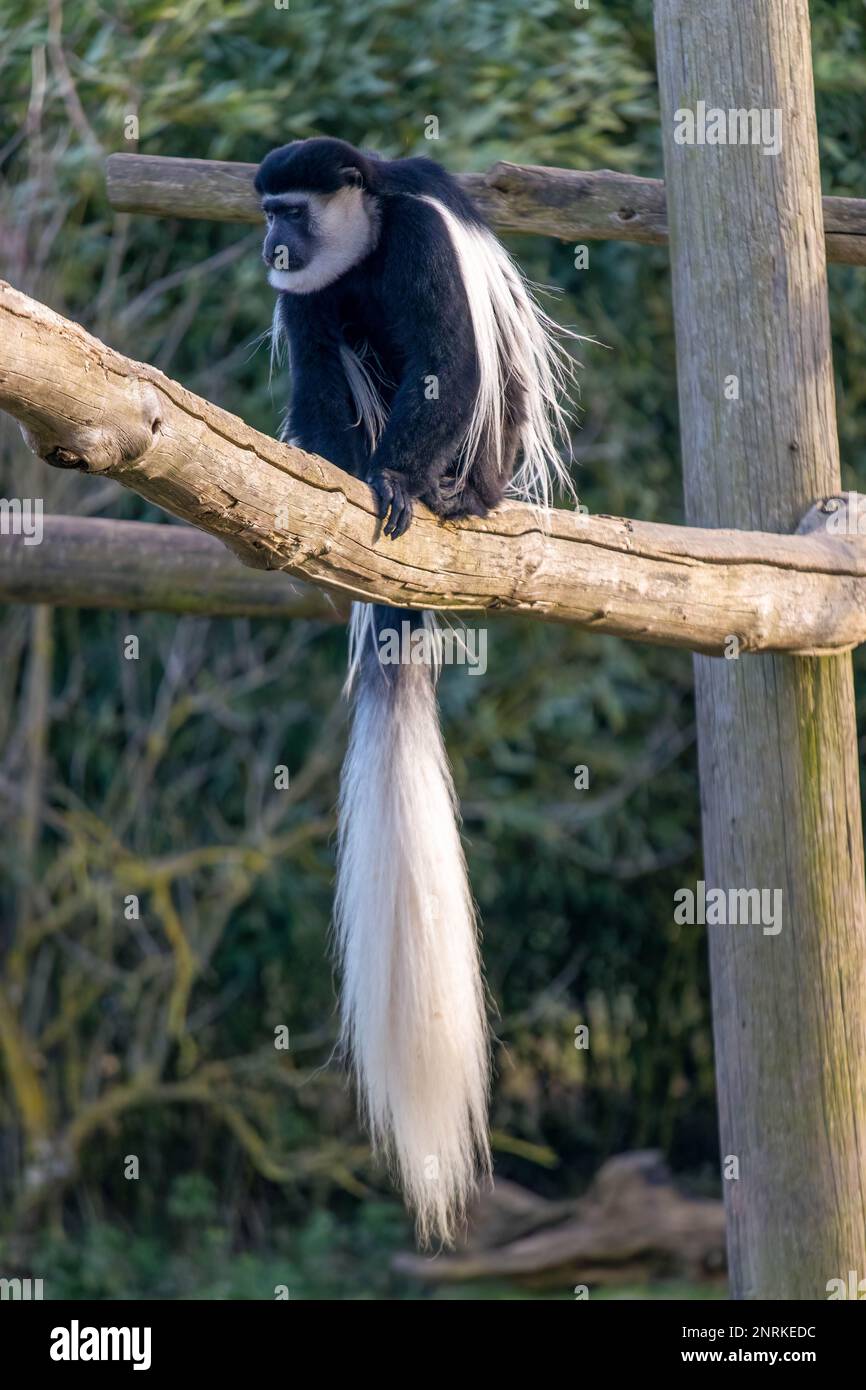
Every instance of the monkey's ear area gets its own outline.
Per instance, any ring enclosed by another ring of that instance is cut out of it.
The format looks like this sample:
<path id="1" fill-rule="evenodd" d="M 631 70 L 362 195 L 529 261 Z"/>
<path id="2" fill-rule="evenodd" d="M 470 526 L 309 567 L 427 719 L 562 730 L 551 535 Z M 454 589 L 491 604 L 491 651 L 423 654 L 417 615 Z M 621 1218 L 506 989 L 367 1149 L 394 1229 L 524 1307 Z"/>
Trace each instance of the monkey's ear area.
<path id="1" fill-rule="evenodd" d="M 355 166 L 345 166 L 340 169 L 340 175 L 345 186 L 363 189 L 366 185 L 366 181 L 362 170 Z"/>

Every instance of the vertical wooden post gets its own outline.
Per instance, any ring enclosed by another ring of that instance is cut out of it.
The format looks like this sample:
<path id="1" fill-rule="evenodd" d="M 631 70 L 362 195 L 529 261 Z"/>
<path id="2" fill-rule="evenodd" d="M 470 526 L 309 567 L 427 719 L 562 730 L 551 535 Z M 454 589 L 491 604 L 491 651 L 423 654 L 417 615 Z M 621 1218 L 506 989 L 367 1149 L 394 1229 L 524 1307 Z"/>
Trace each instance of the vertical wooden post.
<path id="1" fill-rule="evenodd" d="M 740 1298 L 826 1299 L 828 1279 L 866 1276 L 866 898 L 851 660 L 744 656 L 734 660 L 695 658 L 706 887 L 782 890 L 781 931 L 775 936 L 751 925 L 708 927 L 722 1154 L 738 1161 L 739 1176 L 725 1180 L 732 1296 Z M 840 488 L 807 0 L 655 0 L 656 32 L 670 235 L 686 511 L 691 524 L 791 531 L 814 498 Z M 776 155 L 751 144 L 678 143 L 676 112 L 709 108 L 775 110 L 782 147 Z"/>

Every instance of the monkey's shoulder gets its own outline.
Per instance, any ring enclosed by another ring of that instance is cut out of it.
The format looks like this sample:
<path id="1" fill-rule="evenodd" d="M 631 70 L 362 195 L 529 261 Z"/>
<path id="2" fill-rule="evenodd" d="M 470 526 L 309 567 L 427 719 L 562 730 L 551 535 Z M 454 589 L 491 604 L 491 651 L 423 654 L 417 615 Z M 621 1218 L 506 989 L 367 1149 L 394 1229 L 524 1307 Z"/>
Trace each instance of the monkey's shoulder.
<path id="1" fill-rule="evenodd" d="M 390 161 L 387 166 L 387 174 L 381 183 L 387 204 L 393 201 L 401 202 L 403 197 L 413 197 L 420 200 L 433 199 L 445 206 L 450 212 L 467 223 L 476 224 L 484 222 L 481 215 L 472 200 L 455 178 L 442 166 L 427 157 L 418 156 Z"/>
<path id="2" fill-rule="evenodd" d="M 365 264 L 374 279 L 387 286 L 389 296 L 393 296 L 396 286 L 400 284 L 411 297 L 414 290 L 427 286 L 431 273 L 438 274 L 445 266 L 453 271 L 455 258 L 453 235 L 449 227 L 449 213 L 452 229 L 456 223 L 462 226 L 476 221 L 455 210 L 453 202 L 438 196 L 436 190 L 428 188 L 422 194 L 408 191 L 382 199 L 380 233 L 376 248 Z"/>

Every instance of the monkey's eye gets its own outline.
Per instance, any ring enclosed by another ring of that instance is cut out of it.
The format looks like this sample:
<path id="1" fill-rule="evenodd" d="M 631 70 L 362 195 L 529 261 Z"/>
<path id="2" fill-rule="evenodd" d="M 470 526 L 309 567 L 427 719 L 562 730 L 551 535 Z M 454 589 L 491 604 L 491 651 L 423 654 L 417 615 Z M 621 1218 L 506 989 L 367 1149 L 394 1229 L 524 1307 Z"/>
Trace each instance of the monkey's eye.
<path id="1" fill-rule="evenodd" d="M 265 212 L 266 219 L 268 226 L 272 226 L 274 219 L 274 214 L 270 210 Z"/>
<path id="2" fill-rule="evenodd" d="M 284 216 L 291 220 L 300 220 L 304 210 L 301 205 L 289 205 L 284 210 Z"/>

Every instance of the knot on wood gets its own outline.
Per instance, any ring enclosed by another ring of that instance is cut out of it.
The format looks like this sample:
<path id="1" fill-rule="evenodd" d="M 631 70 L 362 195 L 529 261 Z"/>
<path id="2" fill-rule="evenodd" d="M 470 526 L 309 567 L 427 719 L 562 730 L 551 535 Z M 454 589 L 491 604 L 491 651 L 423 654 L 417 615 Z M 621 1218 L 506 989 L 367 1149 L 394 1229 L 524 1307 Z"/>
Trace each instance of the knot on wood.
<path id="1" fill-rule="evenodd" d="M 866 496 L 851 491 L 844 494 L 832 494 L 816 500 L 797 526 L 796 534 L 805 535 L 823 532 L 830 536 L 854 536 L 866 534 Z"/>
<path id="2" fill-rule="evenodd" d="M 161 427 L 160 398 L 152 384 L 144 379 L 129 382 L 128 391 L 130 398 L 129 409 L 112 424 L 96 423 L 88 419 L 74 420 L 60 418 L 52 412 L 46 419 L 20 425 L 22 437 L 33 453 L 53 467 L 96 474 L 136 463 L 153 448 Z"/>
<path id="3" fill-rule="evenodd" d="M 503 192 L 508 192 L 516 188 L 521 188 L 526 185 L 527 179 L 528 167 L 516 165 L 507 161 L 499 161 L 491 167 L 483 177 L 485 186 Z"/>

